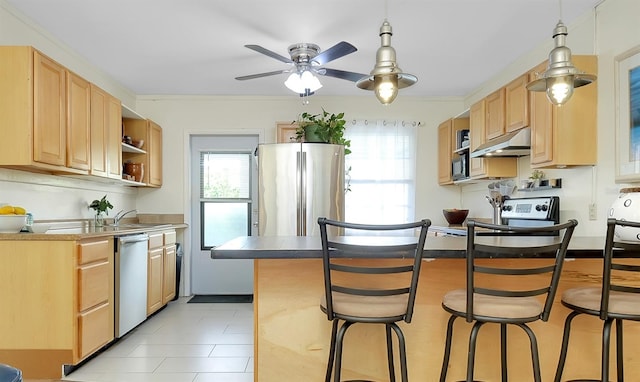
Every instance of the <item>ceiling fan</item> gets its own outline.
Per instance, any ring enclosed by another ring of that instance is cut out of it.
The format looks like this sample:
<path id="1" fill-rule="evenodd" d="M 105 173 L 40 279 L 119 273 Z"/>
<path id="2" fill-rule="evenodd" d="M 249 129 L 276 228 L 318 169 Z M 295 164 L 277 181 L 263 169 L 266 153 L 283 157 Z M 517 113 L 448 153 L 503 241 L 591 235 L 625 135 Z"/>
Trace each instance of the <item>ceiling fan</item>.
<path id="1" fill-rule="evenodd" d="M 359 73 L 327 68 L 322 67 L 327 63 L 357 51 L 356 47 L 347 42 L 343 41 L 322 52 L 318 45 L 309 43 L 299 43 L 289 46 L 288 50 L 290 58 L 285 57 L 279 54 L 258 45 L 245 45 L 245 47 L 266 55 L 280 61 L 291 65 L 291 68 L 268 72 L 237 77 L 234 78 L 237 80 L 246 80 L 287 73 L 292 73 L 284 84 L 290 89 L 298 93 L 302 96 L 306 96 L 311 95 L 322 86 L 316 76 L 317 75 L 328 76 L 350 81 L 355 82 L 368 75 Z"/>

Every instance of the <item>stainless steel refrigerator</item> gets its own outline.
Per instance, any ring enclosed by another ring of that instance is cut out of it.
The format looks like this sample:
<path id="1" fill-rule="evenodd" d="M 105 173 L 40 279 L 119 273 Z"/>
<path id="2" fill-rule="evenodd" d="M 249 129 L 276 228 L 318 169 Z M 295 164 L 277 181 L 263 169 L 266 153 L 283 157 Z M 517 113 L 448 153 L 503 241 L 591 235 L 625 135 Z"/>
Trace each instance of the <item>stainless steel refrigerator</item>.
<path id="1" fill-rule="evenodd" d="M 258 148 L 259 204 L 259 236 L 319 236 L 319 230 L 317 222 L 318 217 L 325 217 L 336 220 L 344 220 L 345 169 L 344 156 L 344 146 L 319 143 L 284 143 L 280 144 L 261 144 Z"/>

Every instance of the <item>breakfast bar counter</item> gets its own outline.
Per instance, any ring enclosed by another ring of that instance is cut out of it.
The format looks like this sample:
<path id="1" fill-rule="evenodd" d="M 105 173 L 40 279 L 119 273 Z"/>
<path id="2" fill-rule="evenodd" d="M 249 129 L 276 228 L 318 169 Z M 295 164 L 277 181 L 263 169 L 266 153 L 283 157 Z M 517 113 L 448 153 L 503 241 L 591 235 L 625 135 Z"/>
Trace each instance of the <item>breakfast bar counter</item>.
<path id="1" fill-rule="evenodd" d="M 319 381 L 324 379 L 331 328 L 325 314 L 320 311 L 319 304 L 323 289 L 320 242 L 318 237 L 283 237 L 240 237 L 215 248 L 211 253 L 212 259 L 254 259 L 254 379 L 259 382 L 294 381 Z M 440 373 L 448 314 L 441 308 L 441 299 L 447 291 L 465 287 L 465 254 L 466 238 L 449 236 L 427 237 L 425 260 L 421 273 L 412 324 L 400 323 L 407 342 L 409 377 L 412 381 L 438 381 Z M 571 242 L 554 306 L 549 322 L 536 322 L 531 325 L 538 338 L 543 380 L 552 380 L 557 363 L 564 322 L 568 310 L 560 304 L 560 296 L 565 289 L 599 282 L 601 271 L 601 256 L 604 237 L 574 237 Z M 354 325 L 345 338 L 343 378 L 378 381 L 388 380 L 383 326 L 372 325 Z M 599 376 L 601 320 L 593 317 L 576 318 L 563 378 L 573 379 Z M 476 380 L 491 381 L 500 380 L 499 330 L 497 325 L 486 325 L 479 333 L 475 376 Z M 509 379 L 516 381 L 533 381 L 528 338 L 521 330 L 509 330 Z M 450 380 L 464 380 L 470 324 L 457 319 L 449 372 Z M 640 375 L 640 360 L 633 356 L 640 351 L 640 341 L 627 340 L 625 344 L 625 366 L 627 375 Z M 515 263 L 519 268 L 532 262 L 549 261 L 541 258 L 505 258 L 485 260 Z M 630 323 L 624 326 L 629 339 L 640 337 L 640 326 Z M 353 262 L 410 262 L 408 259 L 374 259 L 348 259 Z M 549 240 L 549 238 L 521 238 L 518 240 Z"/>

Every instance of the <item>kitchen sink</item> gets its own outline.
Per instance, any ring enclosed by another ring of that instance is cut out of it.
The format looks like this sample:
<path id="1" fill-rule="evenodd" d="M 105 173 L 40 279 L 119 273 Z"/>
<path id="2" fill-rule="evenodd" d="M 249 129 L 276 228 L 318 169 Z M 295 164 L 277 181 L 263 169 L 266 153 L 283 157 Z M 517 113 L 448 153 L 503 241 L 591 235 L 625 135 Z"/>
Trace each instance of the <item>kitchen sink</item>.
<path id="1" fill-rule="evenodd" d="M 127 229 L 125 228 L 156 228 L 171 227 L 171 224 L 160 224 L 140 223 L 121 223 L 117 225 L 111 224 L 107 225 L 110 227 Z"/>

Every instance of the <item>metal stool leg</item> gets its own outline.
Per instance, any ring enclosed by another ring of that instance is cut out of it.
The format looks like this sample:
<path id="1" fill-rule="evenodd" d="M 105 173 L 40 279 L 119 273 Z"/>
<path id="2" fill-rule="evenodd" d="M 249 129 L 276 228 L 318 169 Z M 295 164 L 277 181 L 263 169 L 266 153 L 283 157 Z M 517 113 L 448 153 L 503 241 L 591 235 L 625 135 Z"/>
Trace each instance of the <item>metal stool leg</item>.
<path id="1" fill-rule="evenodd" d="M 624 372 L 623 349 L 623 319 L 616 319 L 616 348 L 617 358 L 616 362 L 617 366 L 617 382 L 624 382 Z"/>
<path id="2" fill-rule="evenodd" d="M 565 320 L 564 331 L 559 360 L 555 375 L 554 382 L 560 382 L 565 364 L 566 360 L 572 320 L 581 313 L 576 311 L 572 311 Z"/>
<path id="3" fill-rule="evenodd" d="M 452 339 L 453 333 L 453 325 L 455 320 L 458 316 L 451 315 L 448 321 L 446 337 L 445 344 L 445 349 L 442 366 L 440 378 L 440 382 L 445 382 L 447 374 L 450 356 Z"/>
<path id="4" fill-rule="evenodd" d="M 610 337 L 611 327 L 615 319 L 606 319 L 603 324 L 602 345 L 602 354 L 601 377 L 601 381 L 608 381 L 609 375 L 609 369 L 610 347 Z"/>
<path id="5" fill-rule="evenodd" d="M 467 373 L 466 382 L 473 382 L 474 366 L 477 337 L 479 330 L 484 323 L 485 322 L 476 321 L 473 326 L 471 332 L 469 342 L 469 347 L 467 369 Z"/>
<path id="6" fill-rule="evenodd" d="M 507 374 L 507 324 L 502 323 L 500 324 L 501 338 L 501 368 L 502 382 L 507 382 L 508 379 Z"/>
<path id="7" fill-rule="evenodd" d="M 388 366 L 389 372 L 390 382 L 395 382 L 395 368 L 394 363 L 393 346 L 392 341 L 391 324 L 385 324 L 386 339 L 387 345 L 387 350 Z"/>
<path id="8" fill-rule="evenodd" d="M 401 378 L 402 382 L 408 382 L 408 372 L 406 356 L 406 349 L 405 338 L 402 331 L 396 323 L 392 323 L 388 325 L 395 331 L 398 338 L 399 346 L 399 350 L 401 366 Z"/>
<path id="9" fill-rule="evenodd" d="M 325 377 L 325 382 L 330 382 L 333 369 L 334 362 L 336 349 L 336 335 L 337 333 L 339 320 L 335 319 L 332 323 L 331 342 L 330 340 L 329 356 L 327 364 L 326 376 Z"/>
<path id="10" fill-rule="evenodd" d="M 536 337 L 533 331 L 525 324 L 515 324 L 520 327 L 526 332 L 530 339 L 532 359 L 533 366 L 534 382 L 541 382 L 540 364 Z"/>
<path id="11" fill-rule="evenodd" d="M 336 343 L 336 353 L 335 357 L 336 359 L 335 363 L 334 380 L 336 382 L 340 382 L 341 371 L 342 355 L 343 342 L 344 336 L 347 330 L 353 323 L 346 321 L 340 328 L 337 334 Z"/>

